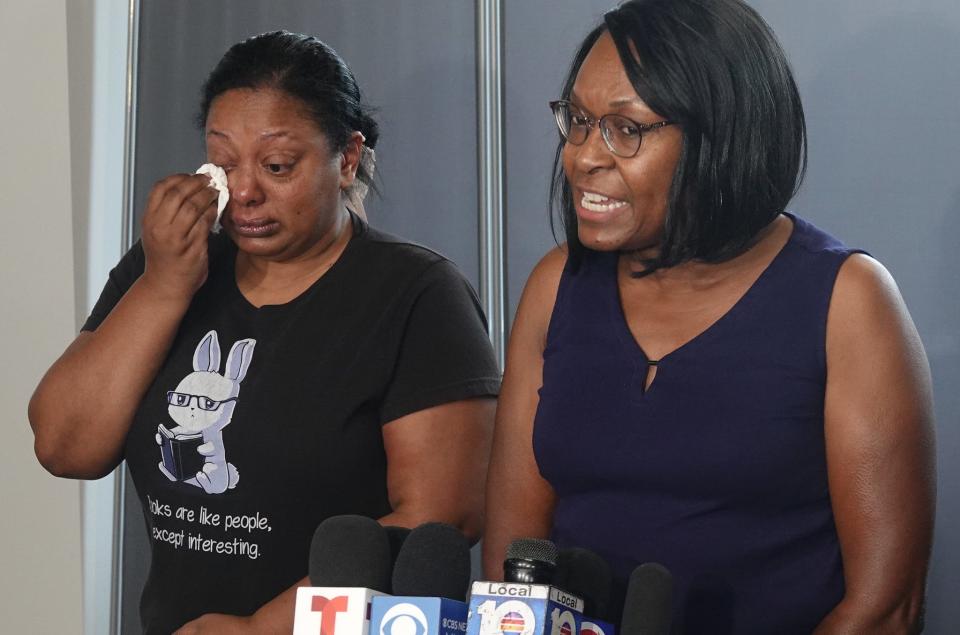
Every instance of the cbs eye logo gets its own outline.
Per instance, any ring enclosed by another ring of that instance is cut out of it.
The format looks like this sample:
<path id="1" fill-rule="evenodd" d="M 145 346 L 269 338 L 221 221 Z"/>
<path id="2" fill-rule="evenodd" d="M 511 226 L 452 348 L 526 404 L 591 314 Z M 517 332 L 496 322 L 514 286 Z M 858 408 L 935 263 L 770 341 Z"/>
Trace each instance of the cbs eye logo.
<path id="1" fill-rule="evenodd" d="M 379 635 L 426 635 L 428 626 L 426 616 L 420 608 L 410 603 L 402 603 L 391 607 L 383 615 Z"/>

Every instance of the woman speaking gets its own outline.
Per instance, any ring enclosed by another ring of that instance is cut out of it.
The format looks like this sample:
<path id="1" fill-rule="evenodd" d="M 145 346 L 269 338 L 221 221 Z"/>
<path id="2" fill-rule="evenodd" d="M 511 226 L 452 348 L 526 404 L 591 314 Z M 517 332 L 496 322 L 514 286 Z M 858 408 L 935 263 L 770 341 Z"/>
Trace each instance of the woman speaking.
<path id="1" fill-rule="evenodd" d="M 674 631 L 711 634 L 908 633 L 919 629 L 933 526 L 934 481 L 930 375 L 923 348 L 894 281 L 881 264 L 786 211 L 805 166 L 805 123 L 800 98 L 783 52 L 763 19 L 740 0 L 632 0 L 609 12 L 579 47 L 562 93 L 551 105 L 560 134 L 554 191 L 568 242 L 545 256 L 527 282 L 511 336 L 488 481 L 485 563 L 488 576 L 499 576 L 504 546 L 517 537 L 550 537 L 561 546 L 589 547 L 611 562 L 621 594 L 629 573 L 643 562 L 658 561 L 674 573 Z"/>

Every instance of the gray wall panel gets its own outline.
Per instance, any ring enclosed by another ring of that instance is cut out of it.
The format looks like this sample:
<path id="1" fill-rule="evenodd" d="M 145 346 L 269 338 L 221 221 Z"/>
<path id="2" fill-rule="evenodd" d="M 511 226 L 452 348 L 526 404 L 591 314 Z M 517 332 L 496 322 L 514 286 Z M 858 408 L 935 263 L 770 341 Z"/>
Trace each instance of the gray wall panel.
<path id="1" fill-rule="evenodd" d="M 565 76 L 577 47 L 588 32 L 611 6 L 610 0 L 596 0 L 562 3 L 551 0 L 508 1 L 505 8 L 505 117 L 507 274 L 508 300 L 507 324 L 511 323 L 526 280 L 531 270 L 544 254 L 556 245 L 549 229 L 548 196 L 552 162 L 558 137 L 548 102 L 558 98 Z M 562 241 L 562 232 L 558 226 L 558 235 Z"/>
<path id="2" fill-rule="evenodd" d="M 953 0 L 930 0 L 921 4 L 879 0 L 814 0 L 801 4 L 759 0 L 753 3 L 775 28 L 792 60 L 808 116 L 810 159 L 808 177 L 792 209 L 851 244 L 868 250 L 889 269 L 898 282 L 925 345 L 933 375 L 937 425 L 939 489 L 935 544 L 928 586 L 927 633 L 953 633 L 960 622 L 960 607 L 954 598 L 960 586 L 960 481 L 960 397 L 955 387 L 960 384 L 960 256 L 955 220 L 960 216 L 960 125 L 956 104 L 960 102 L 960 5 Z"/>

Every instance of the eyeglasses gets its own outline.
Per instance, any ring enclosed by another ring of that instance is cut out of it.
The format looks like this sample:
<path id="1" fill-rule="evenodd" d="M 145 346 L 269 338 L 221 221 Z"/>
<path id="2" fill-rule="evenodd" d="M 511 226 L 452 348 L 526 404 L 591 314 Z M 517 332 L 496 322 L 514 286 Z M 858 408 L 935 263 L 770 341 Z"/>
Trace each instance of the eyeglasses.
<path id="1" fill-rule="evenodd" d="M 666 120 L 650 124 L 643 124 L 618 114 L 608 114 L 596 119 L 589 116 L 569 101 L 565 100 L 557 100 L 550 103 L 560 133 L 567 142 L 577 146 L 582 145 L 587 139 L 591 130 L 595 125 L 599 126 L 603 140 L 612 154 L 624 158 L 630 158 L 636 155 L 639 150 L 643 136 L 646 133 L 676 123 Z"/>
<path id="2" fill-rule="evenodd" d="M 193 399 L 196 399 L 197 407 L 205 411 L 212 411 L 216 410 L 225 403 L 239 399 L 235 397 L 220 401 L 216 401 L 204 396 L 168 391 L 167 393 L 167 402 L 171 405 L 181 407 L 188 407 Z"/>

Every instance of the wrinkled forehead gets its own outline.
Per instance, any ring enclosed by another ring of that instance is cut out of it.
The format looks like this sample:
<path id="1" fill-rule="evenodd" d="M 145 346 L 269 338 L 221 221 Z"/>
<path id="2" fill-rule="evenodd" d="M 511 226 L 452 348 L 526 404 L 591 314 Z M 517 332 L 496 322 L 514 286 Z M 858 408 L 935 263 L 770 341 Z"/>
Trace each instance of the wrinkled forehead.
<path id="1" fill-rule="evenodd" d="M 219 138 L 258 137 L 283 133 L 290 137 L 305 139 L 326 138 L 308 106 L 301 100 L 281 90 L 272 88 L 255 89 L 241 88 L 226 91 L 213 100 L 206 123 L 206 134 L 208 138 Z"/>

